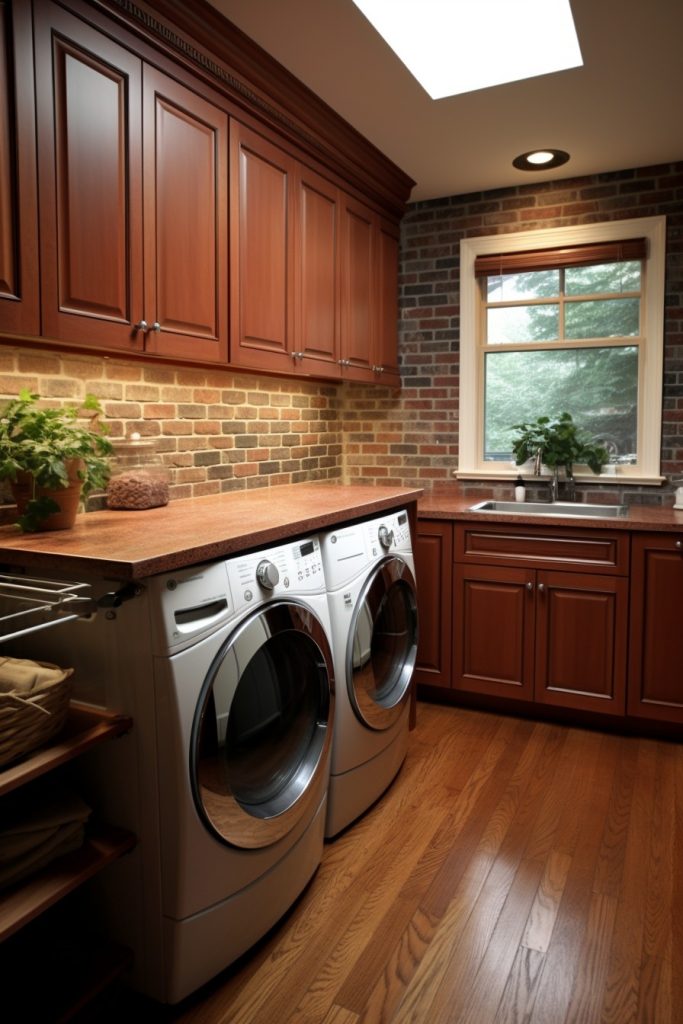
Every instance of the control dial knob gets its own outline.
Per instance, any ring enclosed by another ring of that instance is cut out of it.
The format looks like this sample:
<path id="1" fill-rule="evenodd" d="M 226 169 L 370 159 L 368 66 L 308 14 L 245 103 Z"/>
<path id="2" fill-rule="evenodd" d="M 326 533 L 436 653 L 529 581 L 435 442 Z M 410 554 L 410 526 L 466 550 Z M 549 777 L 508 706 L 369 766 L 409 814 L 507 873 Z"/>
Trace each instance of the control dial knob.
<path id="1" fill-rule="evenodd" d="M 272 590 L 277 584 L 280 578 L 278 569 L 273 563 L 266 559 L 262 559 L 258 564 L 256 570 L 256 579 L 259 585 L 267 590 Z"/>
<path id="2" fill-rule="evenodd" d="M 378 538 L 381 545 L 385 550 L 389 549 L 394 541 L 394 536 L 393 531 L 389 530 L 383 523 L 379 528 L 378 533 Z"/>

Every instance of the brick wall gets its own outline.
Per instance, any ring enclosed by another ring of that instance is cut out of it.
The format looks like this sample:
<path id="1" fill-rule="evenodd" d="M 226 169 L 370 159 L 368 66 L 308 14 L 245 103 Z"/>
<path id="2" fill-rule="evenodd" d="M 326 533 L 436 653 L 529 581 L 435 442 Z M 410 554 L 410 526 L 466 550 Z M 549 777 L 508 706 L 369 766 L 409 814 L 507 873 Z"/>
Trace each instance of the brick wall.
<path id="1" fill-rule="evenodd" d="M 664 401 L 662 439 L 662 474 L 683 474 L 683 162 L 452 197 L 413 204 L 402 222 L 400 289 L 400 347 L 403 387 L 398 397 L 371 388 L 348 390 L 342 396 L 345 477 L 350 481 L 373 479 L 425 486 L 452 479 L 452 471 L 457 465 L 459 390 L 459 242 L 467 237 L 657 215 L 667 215 L 667 249 Z M 660 488 L 625 487 L 619 498 L 667 504 L 672 502 L 671 485 Z M 496 487 L 501 496 L 509 496 L 510 484 Z M 471 494 L 481 493 L 482 486 L 468 485 Z"/>
<path id="2" fill-rule="evenodd" d="M 0 402 L 25 386 L 57 401 L 78 401 L 89 391 L 101 398 L 114 439 L 135 430 L 157 440 L 162 457 L 173 472 L 172 495 L 176 498 L 271 484 L 318 480 L 428 486 L 451 480 L 458 453 L 459 367 L 459 241 L 463 237 L 614 219 L 665 214 L 668 224 L 662 472 L 683 474 L 683 163 L 451 197 L 411 205 L 403 222 L 400 285 L 400 354 L 403 389 L 398 393 L 376 386 L 326 384 L 235 373 L 217 369 L 197 369 L 2 344 L 0 348 Z M 672 503 L 671 486 L 660 488 L 624 488 L 620 499 Z M 488 484 L 468 486 L 471 495 L 490 492 Z M 509 496 L 511 485 L 501 484 L 494 489 L 500 497 Z"/>
<path id="3" fill-rule="evenodd" d="M 89 392 L 101 399 L 111 439 L 122 438 L 133 431 L 154 439 L 164 462 L 171 469 L 171 497 L 181 498 L 257 486 L 315 480 L 339 479 L 341 472 L 341 435 L 336 386 L 238 374 L 223 370 L 199 369 L 144 363 L 89 354 L 75 355 L 47 350 L 3 345 L 0 349 L 0 402 L 15 395 L 24 386 L 57 403 L 78 403 Z M 103 505 L 102 499 L 92 498 L 91 507 Z"/>

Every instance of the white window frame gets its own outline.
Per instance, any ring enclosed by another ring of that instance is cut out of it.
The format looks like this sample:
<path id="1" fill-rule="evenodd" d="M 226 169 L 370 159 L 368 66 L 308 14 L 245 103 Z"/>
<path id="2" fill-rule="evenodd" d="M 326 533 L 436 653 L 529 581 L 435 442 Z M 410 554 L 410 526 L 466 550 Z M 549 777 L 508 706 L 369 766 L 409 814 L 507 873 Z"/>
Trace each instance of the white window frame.
<path id="1" fill-rule="evenodd" d="M 565 246 L 615 241 L 640 237 L 648 238 L 648 256 L 645 262 L 645 285 L 643 317 L 643 344 L 640 350 L 638 392 L 638 465 L 609 466 L 597 477 L 589 471 L 575 474 L 578 480 L 606 483 L 661 484 L 666 478 L 661 475 L 661 433 L 664 348 L 664 313 L 666 217 L 659 216 L 469 238 L 460 242 L 460 371 L 459 464 L 453 475 L 462 479 L 506 480 L 517 475 L 520 468 L 511 463 L 508 469 L 495 468 L 483 461 L 483 369 L 478 338 L 481 303 L 479 287 L 474 271 L 476 257 L 501 252 L 517 252 Z"/>

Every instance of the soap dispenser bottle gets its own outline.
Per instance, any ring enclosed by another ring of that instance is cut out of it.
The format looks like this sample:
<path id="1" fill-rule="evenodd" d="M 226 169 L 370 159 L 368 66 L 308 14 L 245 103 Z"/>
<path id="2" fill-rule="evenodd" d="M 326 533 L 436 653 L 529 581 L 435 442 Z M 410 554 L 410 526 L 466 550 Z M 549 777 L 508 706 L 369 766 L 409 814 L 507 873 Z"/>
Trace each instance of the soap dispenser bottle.
<path id="1" fill-rule="evenodd" d="M 516 502 L 525 502 L 525 485 L 521 475 L 518 475 L 515 484 L 514 493 Z"/>

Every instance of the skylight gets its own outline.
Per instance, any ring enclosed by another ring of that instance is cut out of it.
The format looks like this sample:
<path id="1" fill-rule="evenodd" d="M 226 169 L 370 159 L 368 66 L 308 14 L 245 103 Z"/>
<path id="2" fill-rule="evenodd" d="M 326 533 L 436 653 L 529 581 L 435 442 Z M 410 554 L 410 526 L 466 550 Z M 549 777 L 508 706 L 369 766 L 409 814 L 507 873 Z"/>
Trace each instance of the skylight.
<path id="1" fill-rule="evenodd" d="M 583 62 L 570 7 L 569 0 L 352 0 L 433 99 L 437 99 L 581 66 Z"/>

